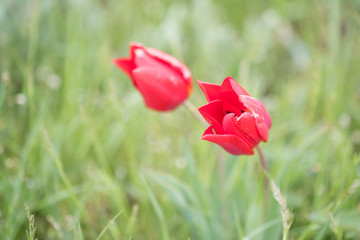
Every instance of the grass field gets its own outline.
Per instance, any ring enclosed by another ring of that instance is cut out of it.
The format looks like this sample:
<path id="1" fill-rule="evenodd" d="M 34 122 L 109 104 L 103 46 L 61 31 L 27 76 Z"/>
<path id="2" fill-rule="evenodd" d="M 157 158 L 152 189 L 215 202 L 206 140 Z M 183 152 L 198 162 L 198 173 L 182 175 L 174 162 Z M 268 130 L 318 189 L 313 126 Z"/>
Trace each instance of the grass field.
<path id="1" fill-rule="evenodd" d="M 183 105 L 173 112 L 159 114 L 146 108 L 141 97 L 124 74 L 112 64 L 112 59 L 128 55 L 128 45 L 133 40 L 166 52 L 181 60 L 191 69 L 194 79 L 220 84 L 225 77 L 232 76 L 252 95 L 261 100 L 270 112 L 273 123 L 267 144 L 261 144 L 269 163 L 271 177 L 279 188 L 293 217 L 288 239 L 360 239 L 360 2 L 356 0 L 224 0 L 186 0 L 180 1 L 152 0 L 58 0 L 0 0 L 0 239 L 33 239 L 34 226 L 30 226 L 24 202 L 35 216 L 36 239 L 145 239 L 149 240 L 192 239 L 216 240 L 239 239 L 282 239 L 281 208 L 271 192 L 265 193 L 258 155 L 234 157 L 213 144 L 199 140 L 204 129 Z M 190 100 L 198 107 L 207 101 L 195 83 Z M 224 169 L 219 171 L 217 159 L 222 159 Z M 267 198 L 269 202 L 267 212 L 262 208 Z"/>

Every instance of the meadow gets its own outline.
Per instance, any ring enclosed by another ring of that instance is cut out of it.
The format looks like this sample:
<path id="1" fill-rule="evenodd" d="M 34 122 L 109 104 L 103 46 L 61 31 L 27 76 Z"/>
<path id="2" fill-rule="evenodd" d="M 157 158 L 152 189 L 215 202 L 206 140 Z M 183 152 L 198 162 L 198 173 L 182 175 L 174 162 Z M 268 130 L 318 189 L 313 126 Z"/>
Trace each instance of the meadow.
<path id="1" fill-rule="evenodd" d="M 284 210 L 274 198 L 280 191 L 290 218 L 289 239 L 342 239 L 355 240 L 360 238 L 360 2 L 356 0 L 182 0 L 0 0 L 0 239 L 63 239 L 172 240 L 282 239 L 283 229 L 282 214 Z M 276 185 L 275 193 L 265 191 L 258 153 L 252 156 L 232 156 L 214 144 L 199 140 L 205 128 L 182 105 L 172 112 L 160 113 L 148 109 L 126 75 L 111 62 L 115 58 L 128 55 L 129 43 L 134 41 L 159 49 L 181 60 L 192 70 L 194 85 L 190 100 L 198 108 L 207 102 L 195 79 L 220 84 L 226 76 L 231 76 L 251 94 L 262 101 L 271 114 L 272 123 L 268 143 L 260 143 L 268 160 L 270 176 Z M 264 201 L 269 201 L 265 212 Z"/>

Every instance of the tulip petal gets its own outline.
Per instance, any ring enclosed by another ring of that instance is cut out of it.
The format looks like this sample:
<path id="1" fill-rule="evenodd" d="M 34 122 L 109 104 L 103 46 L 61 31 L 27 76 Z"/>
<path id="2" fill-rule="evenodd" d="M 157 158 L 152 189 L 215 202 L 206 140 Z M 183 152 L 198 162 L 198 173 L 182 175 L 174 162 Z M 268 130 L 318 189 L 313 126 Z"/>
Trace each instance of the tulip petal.
<path id="1" fill-rule="evenodd" d="M 171 74 L 170 72 L 162 71 L 162 69 L 158 69 L 150 67 L 141 67 L 136 69 L 132 72 L 135 83 L 137 87 L 143 96 L 145 101 L 146 105 L 153 109 L 161 111 L 171 110 L 176 107 L 185 100 L 188 96 L 188 88 L 184 82 L 175 74 Z"/>
<path id="2" fill-rule="evenodd" d="M 218 100 L 215 100 L 203 106 L 198 109 L 201 114 L 208 123 L 214 128 L 215 132 L 219 134 L 223 133 L 223 130 L 221 126 L 222 120 L 224 115 L 222 111 L 222 102 Z"/>
<path id="3" fill-rule="evenodd" d="M 219 99 L 224 102 L 223 107 L 223 111 L 226 113 L 230 113 L 228 112 L 234 113 L 238 116 L 239 116 L 243 113 L 242 112 L 246 111 L 246 108 L 239 99 L 239 96 L 243 95 L 247 97 L 248 93 L 231 77 L 227 77 L 221 86 L 221 89 L 219 95 Z"/>
<path id="4" fill-rule="evenodd" d="M 146 48 L 145 50 L 150 56 L 163 63 L 167 65 L 167 67 L 172 68 L 173 70 L 178 72 L 186 82 L 186 84 L 192 84 L 191 75 L 191 73 L 187 66 L 180 61 L 174 57 L 163 52 L 157 49 L 151 48 Z"/>
<path id="5" fill-rule="evenodd" d="M 234 119 L 234 125 L 241 131 L 242 131 L 247 138 L 251 139 L 255 146 L 261 141 L 261 137 L 260 137 L 258 132 L 256 123 L 255 118 L 252 113 L 246 112 L 239 117 L 235 118 Z"/>
<path id="6" fill-rule="evenodd" d="M 132 60 L 131 60 L 124 58 L 113 59 L 113 63 L 118 67 L 124 72 L 128 75 L 131 76 L 131 73 L 135 67 L 135 65 Z"/>
<path id="7" fill-rule="evenodd" d="M 228 92 L 232 92 L 237 93 L 235 94 L 239 96 L 242 95 L 250 95 L 231 77 L 226 77 L 221 86 L 221 92 L 223 93 Z"/>
<path id="8" fill-rule="evenodd" d="M 255 124 L 255 120 L 252 115 L 251 113 L 244 113 L 239 117 L 237 117 L 233 114 L 228 114 L 224 117 L 222 125 L 225 134 L 230 134 L 239 136 L 244 139 L 251 148 L 255 148 L 256 146 L 260 141 L 261 140 L 258 133 L 257 128 Z"/>
<path id="9" fill-rule="evenodd" d="M 174 57 L 163 52 L 157 49 L 151 48 L 147 48 L 140 43 L 135 42 L 130 45 L 130 55 L 131 59 L 136 59 L 136 66 L 146 66 L 142 64 L 147 64 L 148 67 L 153 64 L 157 64 L 153 67 L 158 67 L 159 65 L 163 65 L 163 67 L 170 69 L 175 72 L 179 74 L 183 79 L 185 83 L 191 86 L 192 82 L 191 73 L 187 66 L 180 61 Z"/>
<path id="10" fill-rule="evenodd" d="M 261 101 L 250 96 L 241 95 L 243 96 L 239 96 L 239 99 L 249 111 L 253 114 L 257 128 L 259 134 L 262 139 L 262 140 L 266 142 L 268 138 L 268 133 L 271 126 L 271 118 L 269 114 L 264 106 Z"/>
<path id="11" fill-rule="evenodd" d="M 138 49 L 144 49 L 142 50 L 146 49 L 144 45 L 140 43 L 136 42 L 132 42 L 130 45 L 130 59 L 133 59 L 135 56 L 135 51 Z"/>
<path id="12" fill-rule="evenodd" d="M 134 54 L 135 54 L 134 61 L 136 66 L 139 67 L 147 67 L 156 69 L 160 71 L 165 75 L 171 75 L 177 78 L 189 87 L 187 87 L 188 91 L 192 90 L 191 89 L 191 78 L 189 79 L 190 81 L 190 85 L 187 80 L 184 80 L 182 74 L 176 69 L 165 62 L 160 60 L 160 59 L 155 58 L 148 53 L 148 48 L 147 50 L 144 46 L 143 48 L 139 48 L 135 49 Z"/>
<path id="13" fill-rule="evenodd" d="M 219 95 L 221 87 L 221 86 L 216 84 L 204 82 L 197 80 L 197 82 L 201 89 L 205 95 L 206 98 L 208 102 L 219 99 Z"/>
<path id="14" fill-rule="evenodd" d="M 233 113 L 237 116 L 240 116 L 243 112 L 247 111 L 246 107 L 240 102 L 237 96 L 235 96 L 231 102 L 230 99 L 231 99 L 228 95 L 226 102 L 225 100 L 221 101 L 223 102 L 223 112 L 224 114 Z"/>
<path id="15" fill-rule="evenodd" d="M 253 149 L 250 147 L 244 139 L 238 136 L 234 135 L 227 134 L 221 135 L 217 134 L 213 134 L 212 129 L 212 127 L 208 127 L 210 128 L 207 128 L 203 135 L 201 139 L 215 143 L 219 145 L 231 154 L 236 155 L 253 155 L 254 153 Z"/>
<path id="16" fill-rule="evenodd" d="M 145 50 L 145 48 L 134 48 L 133 52 L 134 56 L 134 62 L 137 67 L 149 67 L 166 71 L 171 72 L 171 68 L 170 70 L 167 66 L 165 66 L 160 62 L 150 56 Z"/>

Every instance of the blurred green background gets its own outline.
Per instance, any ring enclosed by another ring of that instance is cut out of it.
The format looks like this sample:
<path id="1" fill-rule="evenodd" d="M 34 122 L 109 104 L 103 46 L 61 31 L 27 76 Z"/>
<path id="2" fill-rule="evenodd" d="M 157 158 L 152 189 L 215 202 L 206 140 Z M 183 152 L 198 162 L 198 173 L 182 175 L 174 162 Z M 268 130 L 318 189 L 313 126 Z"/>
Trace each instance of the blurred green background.
<path id="1" fill-rule="evenodd" d="M 36 236 L 40 239 L 217 239 L 282 239 L 281 209 L 270 193 L 264 195 L 258 156 L 231 156 L 213 144 L 199 140 L 204 129 L 183 106 L 172 112 L 161 114 L 148 110 L 126 76 L 112 64 L 112 58 L 128 55 L 128 45 L 133 40 L 166 52 L 183 61 L 191 69 L 194 79 L 220 84 L 225 77 L 232 76 L 252 95 L 262 100 L 272 116 L 273 123 L 268 143 L 261 144 L 269 162 L 271 176 L 279 186 L 294 216 L 290 232 L 291 239 L 360 239 L 360 35 L 360 2 L 356 0 L 192 0 L 176 1 L 154 0 L 14 0 L 0 0 L 0 239 L 26 239 L 27 220 L 24 201 L 35 215 Z M 198 108 L 207 101 L 195 83 L 191 99 Z M 219 175 L 217 157 L 224 160 L 224 175 Z M 263 202 L 269 198 L 269 210 L 263 214 Z"/>

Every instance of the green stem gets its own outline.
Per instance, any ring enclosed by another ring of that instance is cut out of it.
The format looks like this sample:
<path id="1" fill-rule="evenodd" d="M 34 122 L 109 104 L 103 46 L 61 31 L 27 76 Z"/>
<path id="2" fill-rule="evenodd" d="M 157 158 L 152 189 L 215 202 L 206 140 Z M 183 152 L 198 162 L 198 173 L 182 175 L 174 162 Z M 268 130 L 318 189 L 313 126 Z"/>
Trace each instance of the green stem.
<path id="1" fill-rule="evenodd" d="M 263 215 L 264 219 L 266 218 L 266 214 L 268 210 L 269 196 L 268 198 L 269 188 L 269 168 L 267 163 L 266 158 L 261 147 L 259 146 L 256 147 L 256 148 L 258 152 L 260 160 L 262 172 L 263 172 L 263 195 L 264 199 L 263 204 Z"/>
<path id="2" fill-rule="evenodd" d="M 201 114 L 200 114 L 198 110 L 195 106 L 190 100 L 186 100 L 184 103 L 185 106 L 190 112 L 203 126 L 207 128 L 209 125 L 203 118 Z"/>
<path id="3" fill-rule="evenodd" d="M 184 103 L 185 106 L 190 112 L 205 128 L 209 127 L 209 125 L 204 119 L 195 106 L 190 100 L 186 100 Z M 225 170 L 224 161 L 222 157 L 220 152 L 216 149 L 217 168 L 218 168 L 219 176 L 221 184 L 222 187 L 225 182 Z"/>
<path id="4" fill-rule="evenodd" d="M 219 183 L 220 191 L 221 196 L 225 196 L 224 187 L 226 179 L 225 178 L 226 174 L 225 173 L 225 166 L 223 157 L 222 157 L 220 149 L 216 148 L 215 147 L 215 151 L 217 163 L 217 171 L 219 179 Z M 195 106 L 190 100 L 186 100 L 184 103 L 185 106 L 190 112 L 205 128 L 209 128 L 209 125 L 204 119 Z M 221 200 L 221 205 L 222 207 L 226 205 L 226 202 L 224 197 L 222 197 Z M 222 211 L 222 218 L 226 219 L 226 211 Z"/>

